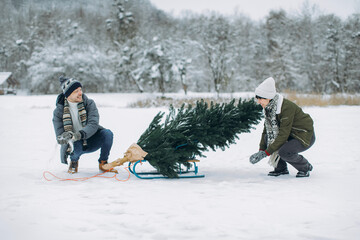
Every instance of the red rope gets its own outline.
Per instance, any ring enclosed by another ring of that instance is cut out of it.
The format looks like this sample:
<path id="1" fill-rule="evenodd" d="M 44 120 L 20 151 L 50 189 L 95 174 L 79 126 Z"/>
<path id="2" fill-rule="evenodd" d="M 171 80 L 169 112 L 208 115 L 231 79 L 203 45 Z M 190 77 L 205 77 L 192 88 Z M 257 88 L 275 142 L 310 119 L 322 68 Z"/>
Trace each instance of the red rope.
<path id="1" fill-rule="evenodd" d="M 52 176 L 60 181 L 85 181 L 94 178 L 98 177 L 101 178 L 106 178 L 110 179 L 113 178 L 118 181 L 123 182 L 129 181 L 131 174 L 129 170 L 129 169 L 131 166 L 123 168 L 128 172 L 128 177 L 125 179 L 120 179 L 118 178 L 116 173 L 114 173 L 114 175 L 110 177 L 111 176 L 102 176 L 106 173 L 113 169 L 114 168 L 109 169 L 109 170 L 102 173 L 97 174 L 93 176 L 87 177 L 69 178 L 62 178 L 57 176 L 49 171 L 44 171 L 43 174 L 44 179 L 48 181 L 52 181 L 51 179 L 47 178 L 46 174 L 48 174 Z"/>

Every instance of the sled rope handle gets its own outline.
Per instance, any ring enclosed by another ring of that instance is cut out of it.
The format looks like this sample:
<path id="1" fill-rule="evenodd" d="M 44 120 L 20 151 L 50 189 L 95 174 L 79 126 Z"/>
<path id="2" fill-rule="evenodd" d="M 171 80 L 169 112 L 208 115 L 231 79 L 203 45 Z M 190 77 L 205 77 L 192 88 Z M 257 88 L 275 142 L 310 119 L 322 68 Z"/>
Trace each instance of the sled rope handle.
<path id="1" fill-rule="evenodd" d="M 62 178 L 57 176 L 49 171 L 44 171 L 43 174 L 44 179 L 48 181 L 54 181 L 48 178 L 47 178 L 46 174 L 48 174 L 60 181 L 85 181 L 94 178 L 98 177 L 101 178 L 106 178 L 110 179 L 113 178 L 118 181 L 123 182 L 129 181 L 131 174 L 129 170 L 129 169 L 131 166 L 123 168 L 127 171 L 128 175 L 129 176 L 125 179 L 120 179 L 118 178 L 116 173 L 114 173 L 114 175 L 110 177 L 106 176 L 102 176 L 106 173 L 112 170 L 113 168 L 110 169 L 102 173 L 97 174 L 89 177 L 68 178 Z"/>

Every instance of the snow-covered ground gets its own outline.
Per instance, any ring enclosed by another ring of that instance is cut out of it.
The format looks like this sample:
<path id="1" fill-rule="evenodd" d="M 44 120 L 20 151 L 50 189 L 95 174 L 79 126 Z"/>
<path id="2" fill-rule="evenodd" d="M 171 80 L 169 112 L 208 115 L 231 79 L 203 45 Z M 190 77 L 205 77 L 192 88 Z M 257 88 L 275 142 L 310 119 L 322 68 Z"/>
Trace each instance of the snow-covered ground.
<path id="1" fill-rule="evenodd" d="M 141 180 L 133 176 L 127 182 L 120 182 L 113 179 L 95 178 L 83 182 L 59 181 L 49 176 L 53 181 L 46 181 L 43 177 L 43 171 L 49 171 L 60 177 L 68 177 L 66 165 L 61 164 L 51 120 L 56 96 L 0 96 L 0 240 L 61 239 L 91 240 L 106 239 L 153 239 L 157 240 L 170 239 L 257 239 L 298 240 L 306 239 L 327 240 L 360 239 L 360 130 L 359 126 L 360 106 L 314 107 L 303 108 L 314 118 L 317 138 L 315 145 L 304 154 L 315 167 L 310 178 L 295 179 L 296 170 L 290 166 L 290 175 L 275 178 L 266 175 L 271 169 L 266 159 L 255 165 L 249 164 L 248 156 L 257 151 L 262 125 L 258 125 L 251 133 L 240 135 L 240 140 L 225 151 L 209 152 L 199 165 L 201 173 L 206 174 L 205 178 L 167 180 Z M 127 108 L 128 102 L 148 95 L 126 94 L 88 94 L 96 100 L 101 115 L 100 124 L 114 131 L 115 137 L 110 159 L 121 157 L 127 148 L 138 139 L 158 111 L 166 111 L 166 108 L 135 109 Z M 81 157 L 78 176 L 83 177 L 98 174 L 98 152 Z M 120 167 L 119 179 L 127 179 L 127 172 Z"/>

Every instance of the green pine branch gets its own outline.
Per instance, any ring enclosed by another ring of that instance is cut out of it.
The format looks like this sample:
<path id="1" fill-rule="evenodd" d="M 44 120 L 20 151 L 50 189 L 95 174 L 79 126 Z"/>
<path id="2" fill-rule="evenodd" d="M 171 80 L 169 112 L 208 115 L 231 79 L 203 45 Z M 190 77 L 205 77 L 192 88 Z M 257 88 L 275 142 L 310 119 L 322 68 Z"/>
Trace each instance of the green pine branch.
<path id="1" fill-rule="evenodd" d="M 261 107 L 252 100 L 241 100 L 240 98 L 236 106 L 235 99 L 229 103 L 215 104 L 211 101 L 210 106 L 202 100 L 197 102 L 195 107 L 189 106 L 185 108 L 184 104 L 177 110 L 170 106 L 169 113 L 165 118 L 164 122 L 160 123 L 165 113 L 160 112 L 156 115 L 146 131 L 142 135 L 138 141 L 138 145 L 142 147 L 144 151 L 148 152 L 146 160 L 162 174 L 169 177 L 174 178 L 178 177 L 177 171 L 180 164 L 188 166 L 187 160 L 194 159 L 196 156 L 201 157 L 206 157 L 201 153 L 210 149 L 214 151 L 218 148 L 224 150 L 231 144 L 235 143 L 238 138 L 238 134 L 248 132 L 260 121 L 262 114 Z"/>

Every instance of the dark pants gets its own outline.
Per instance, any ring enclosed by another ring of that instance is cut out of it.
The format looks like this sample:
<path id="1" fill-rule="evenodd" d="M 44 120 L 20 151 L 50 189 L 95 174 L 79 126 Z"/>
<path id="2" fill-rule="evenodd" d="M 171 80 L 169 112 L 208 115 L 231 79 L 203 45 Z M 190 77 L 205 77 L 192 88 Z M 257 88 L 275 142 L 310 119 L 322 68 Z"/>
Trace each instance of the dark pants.
<path id="1" fill-rule="evenodd" d="M 108 159 L 113 142 L 113 134 L 111 130 L 105 129 L 101 129 L 103 130 L 98 130 L 93 136 L 88 139 L 87 140 L 87 145 L 83 147 L 83 140 L 81 140 L 74 142 L 74 150 L 72 154 L 70 156 L 71 161 L 78 161 L 81 155 L 85 153 L 89 153 L 97 151 L 98 149 L 102 149 L 100 151 L 99 163 L 102 160 L 108 160 Z"/>
<path id="2" fill-rule="evenodd" d="M 293 138 L 289 138 L 289 140 L 279 149 L 279 153 L 280 159 L 277 166 L 275 170 L 278 171 L 282 170 L 287 167 L 287 163 L 291 164 L 291 165 L 299 171 L 305 171 L 303 172 L 309 171 L 309 164 L 308 160 L 298 153 L 302 152 L 308 149 L 314 144 L 315 140 L 315 133 L 314 133 L 311 140 L 310 145 L 307 147 L 301 144 L 302 143 L 298 140 Z"/>

